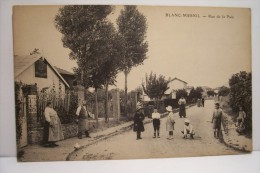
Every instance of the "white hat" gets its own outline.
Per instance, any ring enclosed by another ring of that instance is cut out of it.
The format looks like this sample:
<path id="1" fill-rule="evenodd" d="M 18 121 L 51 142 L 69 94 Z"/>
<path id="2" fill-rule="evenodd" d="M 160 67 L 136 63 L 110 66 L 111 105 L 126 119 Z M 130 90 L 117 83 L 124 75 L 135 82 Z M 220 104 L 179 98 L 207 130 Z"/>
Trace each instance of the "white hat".
<path id="1" fill-rule="evenodd" d="M 185 122 L 186 123 L 190 123 L 190 120 L 189 119 L 185 119 L 184 123 Z"/>
<path id="2" fill-rule="evenodd" d="M 166 109 L 168 111 L 172 111 L 172 106 L 167 106 Z"/>

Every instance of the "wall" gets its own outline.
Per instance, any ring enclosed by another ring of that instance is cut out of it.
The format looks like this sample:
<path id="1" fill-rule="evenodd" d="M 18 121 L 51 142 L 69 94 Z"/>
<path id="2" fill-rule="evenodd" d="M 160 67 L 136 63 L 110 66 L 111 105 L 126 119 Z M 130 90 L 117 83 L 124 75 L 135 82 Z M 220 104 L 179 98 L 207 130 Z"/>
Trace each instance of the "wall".
<path id="1" fill-rule="evenodd" d="M 178 80 L 175 80 L 169 83 L 169 85 L 170 88 L 168 89 L 172 90 L 185 89 L 187 85 L 187 84 Z"/>
<path id="2" fill-rule="evenodd" d="M 48 64 L 47 67 L 47 78 L 43 78 L 35 77 L 35 65 L 33 64 L 19 75 L 15 78 L 15 81 L 20 82 L 27 84 L 33 84 L 37 83 L 38 91 L 40 91 L 43 89 L 41 88 L 49 87 L 49 89 L 52 89 L 53 87 L 53 83 L 55 86 L 55 91 L 58 92 L 59 90 L 59 84 L 61 84 L 61 90 L 64 94 L 65 90 L 65 86 L 64 84 L 57 75 L 51 68 Z"/>

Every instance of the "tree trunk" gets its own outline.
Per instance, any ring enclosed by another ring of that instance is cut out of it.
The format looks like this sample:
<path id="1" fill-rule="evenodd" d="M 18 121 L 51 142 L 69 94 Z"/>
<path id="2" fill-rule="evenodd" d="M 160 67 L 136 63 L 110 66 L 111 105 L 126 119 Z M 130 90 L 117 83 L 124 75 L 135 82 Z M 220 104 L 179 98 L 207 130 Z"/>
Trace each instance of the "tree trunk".
<path id="1" fill-rule="evenodd" d="M 106 96 L 105 103 L 105 121 L 106 123 L 109 122 L 109 118 L 108 113 L 109 113 L 108 108 L 108 82 L 106 79 L 105 88 L 105 92 Z"/>
<path id="2" fill-rule="evenodd" d="M 96 128 L 98 128 L 98 106 L 97 93 L 97 89 L 95 89 L 95 114 L 96 124 Z"/>
<path id="3" fill-rule="evenodd" d="M 126 68 L 124 72 L 125 76 L 125 101 L 124 99 L 125 105 L 125 112 L 124 113 L 127 118 L 127 77 L 128 73 Z"/>

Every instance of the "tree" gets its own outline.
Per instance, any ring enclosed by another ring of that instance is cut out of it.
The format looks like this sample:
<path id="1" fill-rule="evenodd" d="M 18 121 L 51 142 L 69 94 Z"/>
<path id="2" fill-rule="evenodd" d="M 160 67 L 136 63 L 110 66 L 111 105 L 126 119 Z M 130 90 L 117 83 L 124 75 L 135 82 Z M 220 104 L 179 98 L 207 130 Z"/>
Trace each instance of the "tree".
<path id="1" fill-rule="evenodd" d="M 106 17 L 112 12 L 113 8 L 112 6 L 104 5 L 90 5 L 86 6 L 80 5 L 68 5 L 60 8 L 58 13 L 55 18 L 55 25 L 58 30 L 63 34 L 62 38 L 63 46 L 70 49 L 69 58 L 77 61 L 78 67 L 74 69 L 83 86 L 88 87 L 90 86 L 89 80 L 90 74 L 96 68 L 93 68 L 95 63 L 90 62 L 96 57 L 92 50 L 99 49 L 96 46 L 99 39 L 100 29 L 105 24 L 107 24 L 107 20 Z"/>
<path id="2" fill-rule="evenodd" d="M 178 89 L 176 93 L 176 99 L 178 100 L 183 96 L 185 98 L 187 98 L 188 93 L 187 92 L 185 89 Z"/>
<path id="3" fill-rule="evenodd" d="M 227 96 L 229 94 L 230 90 L 229 88 L 225 86 L 221 86 L 219 89 L 219 93 L 218 91 L 219 96 Z"/>
<path id="4" fill-rule="evenodd" d="M 242 106 L 244 109 L 247 115 L 247 119 L 246 123 L 247 129 L 250 133 L 252 129 L 252 74 L 244 71 L 242 71 L 242 72 L 231 75 L 233 76 L 229 79 L 230 93 L 230 104 L 232 108 L 232 110 L 236 112 L 238 111 L 240 106 Z"/>
<path id="5" fill-rule="evenodd" d="M 210 96 L 214 96 L 216 94 L 213 90 L 209 90 L 208 92 L 207 90 L 207 95 Z"/>
<path id="6" fill-rule="evenodd" d="M 169 89 L 168 85 L 171 80 L 170 78 L 167 80 L 166 81 L 165 76 L 161 75 L 160 74 L 158 78 L 157 75 L 155 73 L 151 72 L 149 76 L 146 73 L 145 83 L 142 83 L 142 85 L 144 93 L 148 95 L 150 97 L 148 98 L 155 99 L 157 101 L 164 95 L 165 91 L 167 91 Z"/>
<path id="7" fill-rule="evenodd" d="M 115 30 L 111 22 L 108 21 L 106 17 L 112 12 L 113 8 L 112 6 L 104 5 L 103 6 L 99 5 L 80 6 L 76 5 L 68 5 L 70 6 L 65 6 L 59 9 L 59 13 L 56 15 L 55 20 L 56 27 L 63 35 L 62 39 L 63 45 L 71 50 L 70 55 L 69 53 L 70 58 L 77 61 L 78 67 L 74 69 L 83 86 L 87 89 L 90 85 L 95 88 L 95 101 L 96 109 L 95 113 L 97 125 L 98 125 L 98 118 L 97 95 L 97 89 L 101 88 L 105 85 L 107 89 L 108 84 L 113 84 L 117 73 L 117 68 L 114 68 L 115 63 L 113 57 L 114 55 L 113 50 L 113 43 L 115 36 Z"/>
<path id="8" fill-rule="evenodd" d="M 39 54 L 40 54 L 39 49 L 38 48 L 34 48 L 34 49 L 31 53 L 30 51 L 30 55 Z"/>
<path id="9" fill-rule="evenodd" d="M 202 87 L 198 87 L 195 89 L 196 93 L 196 99 L 198 99 L 202 98 L 202 93 L 203 91 Z"/>
<path id="10" fill-rule="evenodd" d="M 143 62 L 147 57 L 146 58 L 146 53 L 148 50 L 148 44 L 145 40 L 147 27 L 146 20 L 145 16 L 139 12 L 136 6 L 125 6 L 117 20 L 118 27 L 118 31 L 123 40 L 123 53 L 122 51 L 123 59 L 121 65 L 121 69 L 124 73 L 125 77 L 125 105 L 127 105 L 127 76 L 130 71 L 132 67 L 137 66 L 143 63 Z M 127 115 L 127 113 L 125 110 L 125 114 Z"/>

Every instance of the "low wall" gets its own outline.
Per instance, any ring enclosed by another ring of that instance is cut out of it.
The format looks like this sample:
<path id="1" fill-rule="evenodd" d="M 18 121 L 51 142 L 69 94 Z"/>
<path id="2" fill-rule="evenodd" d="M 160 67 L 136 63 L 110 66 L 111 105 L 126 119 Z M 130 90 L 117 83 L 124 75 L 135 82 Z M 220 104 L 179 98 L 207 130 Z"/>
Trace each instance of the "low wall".
<path id="1" fill-rule="evenodd" d="M 98 124 L 98 128 L 96 125 L 96 120 L 89 120 L 89 124 L 90 130 L 89 128 L 90 133 L 96 131 L 105 129 L 119 124 L 120 122 L 112 118 L 111 117 L 109 123 L 105 123 L 104 119 L 102 118 L 100 118 Z M 28 144 L 41 144 L 43 140 L 43 132 L 44 128 L 42 127 L 38 128 L 34 128 L 30 131 L 28 133 L 29 138 L 28 139 Z M 76 123 L 72 123 L 70 124 L 62 124 L 62 129 L 65 140 L 66 139 L 77 136 L 78 130 L 78 126 Z"/>

